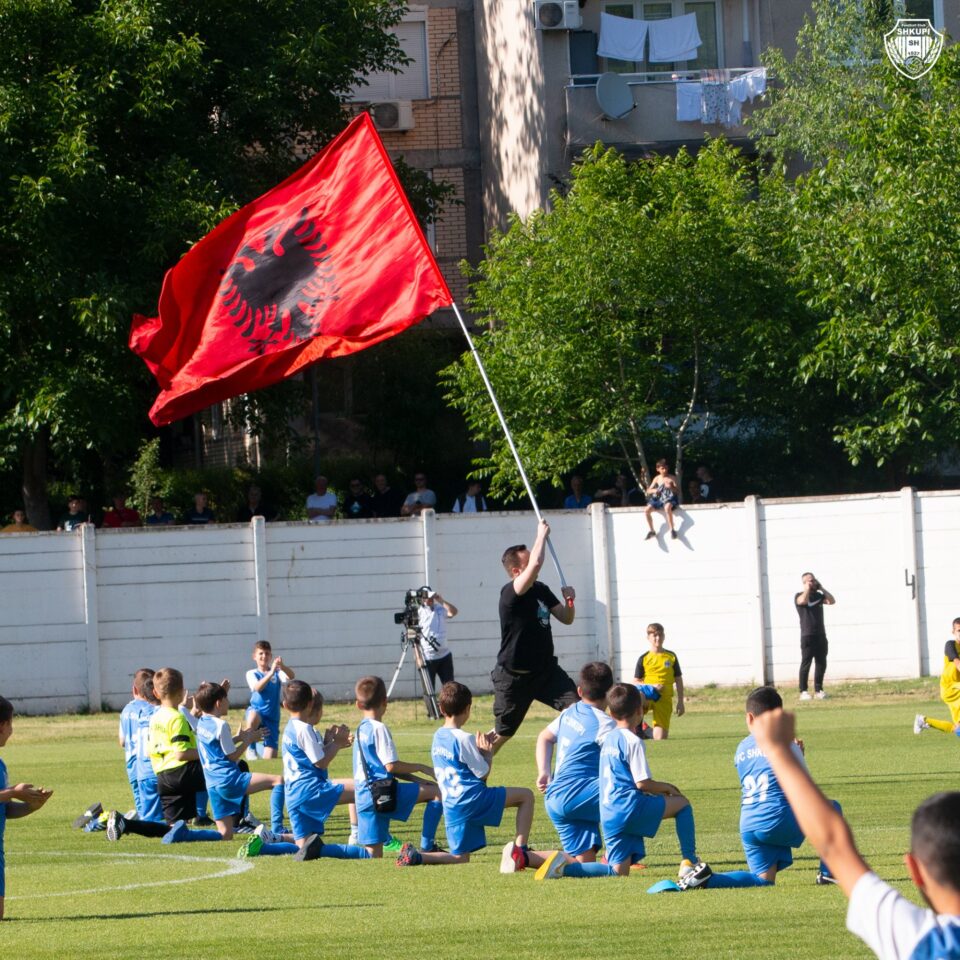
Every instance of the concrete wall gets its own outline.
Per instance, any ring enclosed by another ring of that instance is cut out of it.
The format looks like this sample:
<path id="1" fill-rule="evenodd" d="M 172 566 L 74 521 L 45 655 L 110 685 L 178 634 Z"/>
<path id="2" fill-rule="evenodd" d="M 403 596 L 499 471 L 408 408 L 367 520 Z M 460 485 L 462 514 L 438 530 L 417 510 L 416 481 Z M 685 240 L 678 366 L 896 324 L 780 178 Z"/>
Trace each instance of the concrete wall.
<path id="1" fill-rule="evenodd" d="M 328 698 L 349 698 L 355 678 L 371 671 L 390 678 L 400 655 L 400 630 L 392 622 L 407 590 L 430 582 L 461 610 L 448 628 L 458 677 L 478 692 L 490 691 L 489 675 L 499 644 L 497 597 L 505 578 L 498 558 L 507 544 L 532 540 L 536 521 L 526 512 L 459 516 L 427 513 L 422 519 L 344 521 L 324 526 L 291 523 L 9 535 L 0 537 L 0 691 L 25 712 L 51 712 L 104 702 L 115 708 L 125 703 L 132 673 L 141 665 L 181 667 L 191 687 L 203 679 L 231 678 L 242 702 L 253 642 L 266 637 L 303 678 L 317 684 Z M 586 659 L 609 658 L 619 676 L 631 678 L 650 621 L 662 622 L 690 685 L 772 682 L 793 687 L 799 660 L 798 623 L 792 600 L 804 571 L 813 570 L 839 601 L 825 612 L 830 648 L 828 679 L 935 675 L 952 618 L 960 613 L 953 559 L 960 528 L 960 492 L 917 493 L 908 489 L 894 493 L 848 497 L 772 500 L 690 507 L 683 510 L 678 539 L 646 540 L 645 516 L 640 508 L 550 513 L 553 537 L 567 580 L 577 588 L 577 621 L 553 631 L 562 665 L 573 673 Z M 412 697 L 414 672 L 408 657 L 395 694 Z M 543 578 L 557 592 L 560 580 L 548 559 Z"/>

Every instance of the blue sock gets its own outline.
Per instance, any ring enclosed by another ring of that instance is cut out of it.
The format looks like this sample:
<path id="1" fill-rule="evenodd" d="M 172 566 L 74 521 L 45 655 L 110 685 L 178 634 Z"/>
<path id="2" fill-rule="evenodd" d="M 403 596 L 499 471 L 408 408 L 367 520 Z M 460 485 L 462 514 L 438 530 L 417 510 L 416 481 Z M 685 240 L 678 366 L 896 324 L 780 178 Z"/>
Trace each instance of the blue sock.
<path id="1" fill-rule="evenodd" d="M 282 783 L 272 788 L 270 805 L 271 813 L 271 827 L 273 831 L 279 833 L 283 831 L 283 814 L 285 798 L 284 787 Z"/>
<path id="2" fill-rule="evenodd" d="M 182 832 L 177 838 L 175 842 L 198 842 L 219 841 L 222 839 L 219 831 L 206 829 L 206 830 L 189 829 Z"/>
<path id="3" fill-rule="evenodd" d="M 323 858 L 346 859 L 370 859 L 371 855 L 364 847 L 351 845 L 335 844 L 329 844 L 325 842 L 319 856 Z"/>
<path id="4" fill-rule="evenodd" d="M 431 849 L 435 844 L 436 834 L 443 811 L 442 803 L 438 800 L 434 800 L 427 803 L 424 809 L 422 831 L 420 845 L 421 849 Z"/>
<path id="5" fill-rule="evenodd" d="M 197 817 L 207 817 L 207 811 L 208 795 L 206 791 L 196 792 L 196 811 Z"/>
<path id="6" fill-rule="evenodd" d="M 748 871 L 732 871 L 721 873 L 713 873 L 705 885 L 708 889 L 718 889 L 741 888 L 773 886 L 770 882 L 759 877 Z"/>
<path id="7" fill-rule="evenodd" d="M 581 878 L 616 876 L 614 868 L 610 865 L 597 862 L 585 863 L 574 862 L 565 864 L 562 877 Z"/>
<path id="8" fill-rule="evenodd" d="M 278 843 L 263 844 L 258 855 L 274 856 L 291 855 L 297 852 L 299 848 L 295 843 L 283 842 L 276 842 Z"/>
<path id="9" fill-rule="evenodd" d="M 675 820 L 676 831 L 680 846 L 682 858 L 689 860 L 693 863 L 697 863 L 695 825 L 692 807 L 688 805 L 677 813 Z"/>
<path id="10" fill-rule="evenodd" d="M 828 877 L 832 877 L 833 876 L 827 864 L 822 860 L 820 859 L 818 867 L 819 872 Z M 842 815 L 842 808 L 839 802 L 832 799 L 831 803 L 836 811 Z"/>

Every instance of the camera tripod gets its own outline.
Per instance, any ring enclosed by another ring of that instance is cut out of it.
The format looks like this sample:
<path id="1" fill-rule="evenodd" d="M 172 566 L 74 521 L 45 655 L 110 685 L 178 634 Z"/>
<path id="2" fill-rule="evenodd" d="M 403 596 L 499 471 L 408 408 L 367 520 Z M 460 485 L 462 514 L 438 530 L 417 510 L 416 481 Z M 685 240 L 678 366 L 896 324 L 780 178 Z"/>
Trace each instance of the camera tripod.
<path id="1" fill-rule="evenodd" d="M 415 670 L 414 685 L 416 689 L 416 678 L 419 676 L 423 691 L 423 699 L 428 715 L 431 719 L 438 720 L 441 716 L 435 695 L 433 682 L 426 667 L 422 649 L 422 634 L 419 627 L 405 626 L 401 633 L 401 652 L 399 661 L 388 688 L 387 695 L 391 695 L 403 667 L 408 652 L 412 647 L 413 651 Z"/>

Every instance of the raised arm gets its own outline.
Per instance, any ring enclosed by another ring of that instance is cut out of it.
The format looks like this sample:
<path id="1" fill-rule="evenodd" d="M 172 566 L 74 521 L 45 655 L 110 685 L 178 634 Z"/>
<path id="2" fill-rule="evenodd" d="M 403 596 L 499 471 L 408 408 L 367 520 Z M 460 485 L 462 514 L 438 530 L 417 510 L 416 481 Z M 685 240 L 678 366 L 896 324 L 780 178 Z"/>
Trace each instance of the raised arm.
<path id="1" fill-rule="evenodd" d="M 791 748 L 795 738 L 795 716 L 778 709 L 766 712 L 754 718 L 750 728 L 758 745 L 770 763 L 785 794 L 801 829 L 819 855 L 827 864 L 840 886 L 849 897 L 857 881 L 870 869 L 857 850 L 850 828 L 814 782 Z"/>
<path id="2" fill-rule="evenodd" d="M 526 593 L 537 579 L 545 558 L 546 542 L 550 532 L 549 526 L 545 521 L 541 520 L 538 525 L 536 540 L 529 552 L 529 561 L 524 569 L 514 578 L 513 583 L 515 593 L 520 596 Z"/>
<path id="3" fill-rule="evenodd" d="M 436 593 L 435 598 L 435 602 L 440 603 L 445 610 L 448 617 L 451 618 L 455 617 L 458 613 L 458 608 L 440 595 Z"/>

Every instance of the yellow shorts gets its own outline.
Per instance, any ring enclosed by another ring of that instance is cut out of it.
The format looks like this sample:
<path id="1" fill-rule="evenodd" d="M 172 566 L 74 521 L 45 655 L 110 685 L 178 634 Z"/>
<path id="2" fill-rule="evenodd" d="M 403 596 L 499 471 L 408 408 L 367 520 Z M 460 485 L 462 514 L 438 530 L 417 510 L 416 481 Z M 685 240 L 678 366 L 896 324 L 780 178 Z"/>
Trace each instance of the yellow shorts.
<path id="1" fill-rule="evenodd" d="M 653 702 L 646 700 L 646 706 L 645 713 L 652 709 L 653 717 L 653 726 L 669 730 L 670 724 L 670 719 L 673 712 L 673 697 L 662 695 L 660 700 Z"/>
<path id="2" fill-rule="evenodd" d="M 953 724 L 955 726 L 960 723 L 960 683 L 955 683 L 948 686 L 940 685 L 941 698 L 950 710 Z"/>

